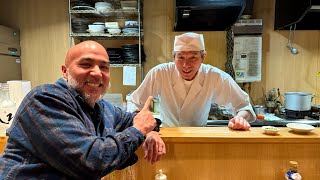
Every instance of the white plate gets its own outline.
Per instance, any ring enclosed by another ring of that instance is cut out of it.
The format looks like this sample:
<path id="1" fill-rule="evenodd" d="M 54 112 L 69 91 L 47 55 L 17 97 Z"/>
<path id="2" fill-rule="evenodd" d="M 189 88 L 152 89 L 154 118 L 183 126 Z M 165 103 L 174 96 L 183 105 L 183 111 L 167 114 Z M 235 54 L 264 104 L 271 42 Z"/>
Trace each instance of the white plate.
<path id="1" fill-rule="evenodd" d="M 307 133 L 315 129 L 316 128 L 312 126 L 307 124 L 297 123 L 288 123 L 286 126 L 291 129 L 295 132 L 300 133 Z"/>

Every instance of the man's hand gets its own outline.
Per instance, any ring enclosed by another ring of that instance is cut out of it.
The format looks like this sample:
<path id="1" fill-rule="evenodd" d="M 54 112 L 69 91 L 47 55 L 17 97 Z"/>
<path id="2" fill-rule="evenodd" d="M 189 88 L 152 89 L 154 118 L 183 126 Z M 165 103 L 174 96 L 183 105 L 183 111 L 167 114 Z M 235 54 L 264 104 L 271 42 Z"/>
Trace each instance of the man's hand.
<path id="1" fill-rule="evenodd" d="M 149 133 L 148 133 L 145 141 L 142 146 L 144 151 L 144 159 L 146 159 L 149 163 L 153 164 L 158 161 L 159 161 L 162 156 L 166 154 L 166 150 L 165 145 L 163 141 L 160 137 L 158 132 L 153 131 Z"/>
<path id="2" fill-rule="evenodd" d="M 249 123 L 244 118 L 240 116 L 236 116 L 232 118 L 229 122 L 228 127 L 235 130 L 247 130 L 251 127 Z"/>
<path id="3" fill-rule="evenodd" d="M 140 131 L 144 136 L 153 130 L 156 125 L 156 121 L 153 116 L 151 112 L 149 111 L 149 107 L 151 103 L 153 97 L 151 96 L 150 95 L 146 102 L 143 108 L 135 117 L 133 121 L 133 127 L 134 127 Z"/>

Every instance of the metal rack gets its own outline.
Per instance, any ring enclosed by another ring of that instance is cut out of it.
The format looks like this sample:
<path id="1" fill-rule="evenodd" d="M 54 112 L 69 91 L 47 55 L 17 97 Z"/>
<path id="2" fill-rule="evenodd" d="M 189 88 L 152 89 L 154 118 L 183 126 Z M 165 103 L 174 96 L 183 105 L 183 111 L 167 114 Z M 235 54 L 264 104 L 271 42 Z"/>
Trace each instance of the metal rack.
<path id="1" fill-rule="evenodd" d="M 143 79 L 143 65 L 141 57 L 142 53 L 141 44 L 142 46 L 143 33 L 140 26 L 138 28 L 140 33 L 130 34 L 123 34 L 95 33 L 72 33 L 72 18 L 85 18 L 100 19 L 107 20 L 111 19 L 115 20 L 116 19 L 120 19 L 137 18 L 138 24 L 141 24 L 143 0 L 137 0 L 138 5 L 138 9 L 121 9 L 120 1 L 114 0 L 112 2 L 114 9 L 108 11 L 100 12 L 92 8 L 92 10 L 76 10 L 71 7 L 72 0 L 69 0 L 69 21 L 70 43 L 70 48 L 73 44 L 73 39 L 77 39 L 81 41 L 88 40 L 137 40 L 139 45 L 139 64 L 110 64 L 110 67 L 119 67 L 130 66 L 139 67 L 140 71 L 141 83 Z M 91 2 L 97 2 L 97 0 L 91 0 Z"/>
<path id="2" fill-rule="evenodd" d="M 112 10 L 108 11 L 100 12 L 96 10 L 69 10 L 69 13 L 74 15 L 78 17 L 101 17 L 115 19 L 126 19 L 132 17 L 138 17 L 139 13 L 139 11 L 137 10 L 133 10 L 127 9 L 129 10 Z"/>

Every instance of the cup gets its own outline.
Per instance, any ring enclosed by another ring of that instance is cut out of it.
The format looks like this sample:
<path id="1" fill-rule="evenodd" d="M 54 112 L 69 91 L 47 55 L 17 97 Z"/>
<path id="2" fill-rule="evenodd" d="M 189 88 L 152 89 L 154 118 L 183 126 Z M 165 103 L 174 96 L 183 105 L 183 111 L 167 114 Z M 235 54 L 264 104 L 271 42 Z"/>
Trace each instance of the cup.
<path id="1" fill-rule="evenodd" d="M 254 110 L 257 116 L 258 115 L 265 115 L 266 113 L 266 108 L 264 106 L 260 105 L 256 105 L 254 106 Z"/>

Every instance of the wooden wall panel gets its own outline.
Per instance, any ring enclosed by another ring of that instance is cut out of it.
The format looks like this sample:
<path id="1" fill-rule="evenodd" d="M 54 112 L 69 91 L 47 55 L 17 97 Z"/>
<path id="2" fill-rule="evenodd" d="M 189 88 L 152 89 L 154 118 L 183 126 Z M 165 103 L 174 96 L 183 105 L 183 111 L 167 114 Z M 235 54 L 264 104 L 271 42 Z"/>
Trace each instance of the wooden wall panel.
<path id="1" fill-rule="evenodd" d="M 23 79 L 32 81 L 32 87 L 40 84 L 54 82 L 57 78 L 61 77 L 61 65 L 64 60 L 65 54 L 69 47 L 69 23 L 67 11 L 68 7 L 68 0 L 60 0 L 56 1 L 46 0 L 30 0 L 26 1 L 20 0 L 15 0 L 7 1 L 1 0 L 0 10 L 1 16 L 0 23 L 12 27 L 20 29 L 22 69 L 22 75 Z"/>
<path id="2" fill-rule="evenodd" d="M 63 62 L 65 54 L 69 47 L 69 34 L 68 1 L 64 0 L 50 1 L 52 0 L 12 0 L 10 1 L 0 0 L 0 23 L 4 25 L 20 28 L 21 34 L 22 58 L 22 73 L 24 79 L 31 80 L 33 86 L 44 83 L 54 82 L 57 78 L 61 77 L 61 72 L 60 67 Z M 286 47 L 289 31 L 285 30 L 277 31 L 273 30 L 274 14 L 274 6 L 275 0 L 263 1 L 265 0 L 255 0 L 254 4 L 253 17 L 263 19 L 264 28 L 263 33 L 262 72 L 262 82 L 252 83 L 251 95 L 255 102 L 261 104 L 263 99 L 263 95 L 262 88 L 265 91 L 275 88 L 279 88 L 282 93 L 289 91 L 308 91 L 317 95 L 314 102 L 320 103 L 319 88 L 320 79 L 316 72 L 320 71 L 319 66 L 320 30 L 308 31 L 296 31 L 294 41 L 294 45 L 302 52 L 298 55 L 292 55 Z M 174 36 L 185 32 L 173 32 L 174 16 L 174 5 L 172 0 L 163 0 L 159 1 L 153 0 L 144 0 L 144 44 L 147 57 L 144 69 L 145 74 L 154 66 L 160 63 L 172 61 L 172 53 Z M 226 40 L 224 31 L 207 31 L 205 32 L 197 32 L 204 34 L 206 48 L 208 55 L 205 62 L 213 65 L 223 70 L 226 59 Z M 126 94 L 137 87 L 122 86 L 122 71 L 120 67 L 119 69 L 112 69 L 111 76 L 112 87 L 109 92 Z M 111 41 L 107 41 L 109 47 L 120 46 L 119 42 Z M 138 83 L 140 83 L 140 78 L 138 77 Z"/>
<path id="3" fill-rule="evenodd" d="M 268 1 L 256 0 L 254 6 L 254 16 L 263 19 L 264 28 L 263 33 L 263 50 L 262 59 L 263 63 L 262 70 L 262 82 L 258 83 L 253 83 L 253 87 L 252 90 L 254 99 L 261 103 L 262 97 L 262 86 L 265 90 L 269 90 L 273 88 L 279 88 L 282 93 L 289 91 L 307 91 L 315 94 L 319 94 L 319 88 L 316 75 L 319 70 L 318 64 L 319 60 L 319 30 L 299 30 L 295 32 L 294 40 L 294 44 L 293 46 L 299 49 L 301 53 L 297 55 L 292 55 L 286 46 L 288 41 L 289 31 L 287 30 L 273 30 L 274 20 L 274 6 L 275 0 Z M 320 103 L 319 96 L 314 101 L 314 103 Z"/>

